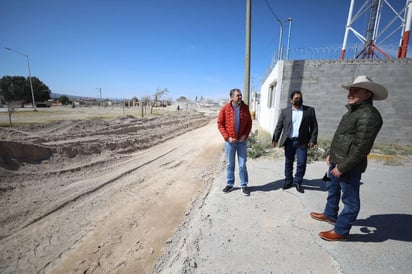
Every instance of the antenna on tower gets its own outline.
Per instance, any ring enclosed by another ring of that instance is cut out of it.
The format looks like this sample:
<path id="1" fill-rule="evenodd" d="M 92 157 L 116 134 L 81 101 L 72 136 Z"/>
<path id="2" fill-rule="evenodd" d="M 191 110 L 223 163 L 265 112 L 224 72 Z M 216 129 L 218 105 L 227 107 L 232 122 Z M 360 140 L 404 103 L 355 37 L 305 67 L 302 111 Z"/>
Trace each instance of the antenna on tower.
<path id="1" fill-rule="evenodd" d="M 401 36 L 398 54 L 398 58 L 405 58 L 406 56 L 408 45 L 412 14 L 412 0 L 407 0 L 405 5 L 399 12 L 391 5 L 389 0 L 364 0 L 364 2 L 355 15 L 353 15 L 355 8 L 355 0 L 351 0 L 342 49 L 340 59 L 343 60 L 345 56 L 349 32 L 352 32 L 363 44 L 362 50 L 356 55 L 355 59 L 369 59 L 380 58 L 391 59 L 390 55 L 382 49 L 382 44 L 395 33 L 401 29 Z M 355 22 L 362 18 L 365 19 L 366 15 L 368 22 L 365 36 L 363 35 L 354 27 Z M 392 19 L 388 16 L 382 17 L 383 11 L 388 12 L 392 15 Z M 381 29 L 381 23 L 383 27 Z"/>

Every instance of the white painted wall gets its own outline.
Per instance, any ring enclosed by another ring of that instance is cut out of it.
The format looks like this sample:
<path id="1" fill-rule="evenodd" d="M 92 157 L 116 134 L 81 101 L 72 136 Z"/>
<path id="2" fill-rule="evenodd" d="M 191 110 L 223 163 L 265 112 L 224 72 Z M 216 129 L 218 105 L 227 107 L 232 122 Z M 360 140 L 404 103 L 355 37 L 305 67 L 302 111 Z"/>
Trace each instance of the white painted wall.
<path id="1" fill-rule="evenodd" d="M 261 128 L 267 131 L 271 134 L 273 134 L 279 115 L 281 109 L 280 106 L 280 98 L 282 87 L 284 61 L 278 61 L 273 69 L 262 85 L 260 91 L 260 103 L 258 108 L 257 119 Z M 270 96 L 273 96 L 272 100 L 272 104 L 269 104 L 268 100 L 271 100 Z M 269 94 L 272 93 L 272 95 Z"/>

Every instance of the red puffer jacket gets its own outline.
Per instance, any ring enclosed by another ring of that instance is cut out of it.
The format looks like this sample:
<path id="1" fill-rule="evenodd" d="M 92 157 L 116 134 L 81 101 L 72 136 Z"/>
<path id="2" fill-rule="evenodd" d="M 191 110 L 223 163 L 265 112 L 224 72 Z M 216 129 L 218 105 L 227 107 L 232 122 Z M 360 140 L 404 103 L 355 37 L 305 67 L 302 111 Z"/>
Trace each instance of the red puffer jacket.
<path id="1" fill-rule="evenodd" d="M 235 112 L 232 106 L 232 101 L 228 102 L 219 112 L 217 124 L 218 124 L 218 128 L 223 137 L 225 141 L 230 137 L 234 138 L 238 140 L 243 135 L 245 135 L 247 140 L 250 133 L 252 126 L 252 121 L 248 105 L 247 105 L 242 101 L 240 108 L 240 121 L 239 136 L 236 135 L 235 124 Z"/>

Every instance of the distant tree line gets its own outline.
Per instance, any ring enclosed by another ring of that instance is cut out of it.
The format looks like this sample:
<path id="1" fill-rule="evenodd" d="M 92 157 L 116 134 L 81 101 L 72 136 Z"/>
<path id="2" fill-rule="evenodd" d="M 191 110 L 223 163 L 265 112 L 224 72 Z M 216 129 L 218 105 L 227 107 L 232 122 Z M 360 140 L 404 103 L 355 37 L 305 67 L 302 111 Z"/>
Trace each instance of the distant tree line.
<path id="1" fill-rule="evenodd" d="M 21 102 L 21 104 L 32 102 L 32 96 L 29 78 L 21 76 L 5 76 L 0 79 L 0 94 L 5 102 L 9 104 L 13 102 Z M 51 92 L 48 86 L 36 77 L 31 77 L 33 91 L 35 102 L 45 102 L 51 98 Z"/>

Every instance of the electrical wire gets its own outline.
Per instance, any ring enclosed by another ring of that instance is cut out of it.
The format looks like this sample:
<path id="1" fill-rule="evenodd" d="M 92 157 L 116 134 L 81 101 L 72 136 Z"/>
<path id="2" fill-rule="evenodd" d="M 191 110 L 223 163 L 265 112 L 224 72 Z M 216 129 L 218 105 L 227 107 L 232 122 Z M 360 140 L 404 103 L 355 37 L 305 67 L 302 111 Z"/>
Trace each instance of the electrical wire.
<path id="1" fill-rule="evenodd" d="M 276 20 L 281 24 L 282 22 L 279 18 L 275 13 L 272 8 L 269 4 L 267 0 L 265 0 L 265 2 L 268 8 Z"/>

